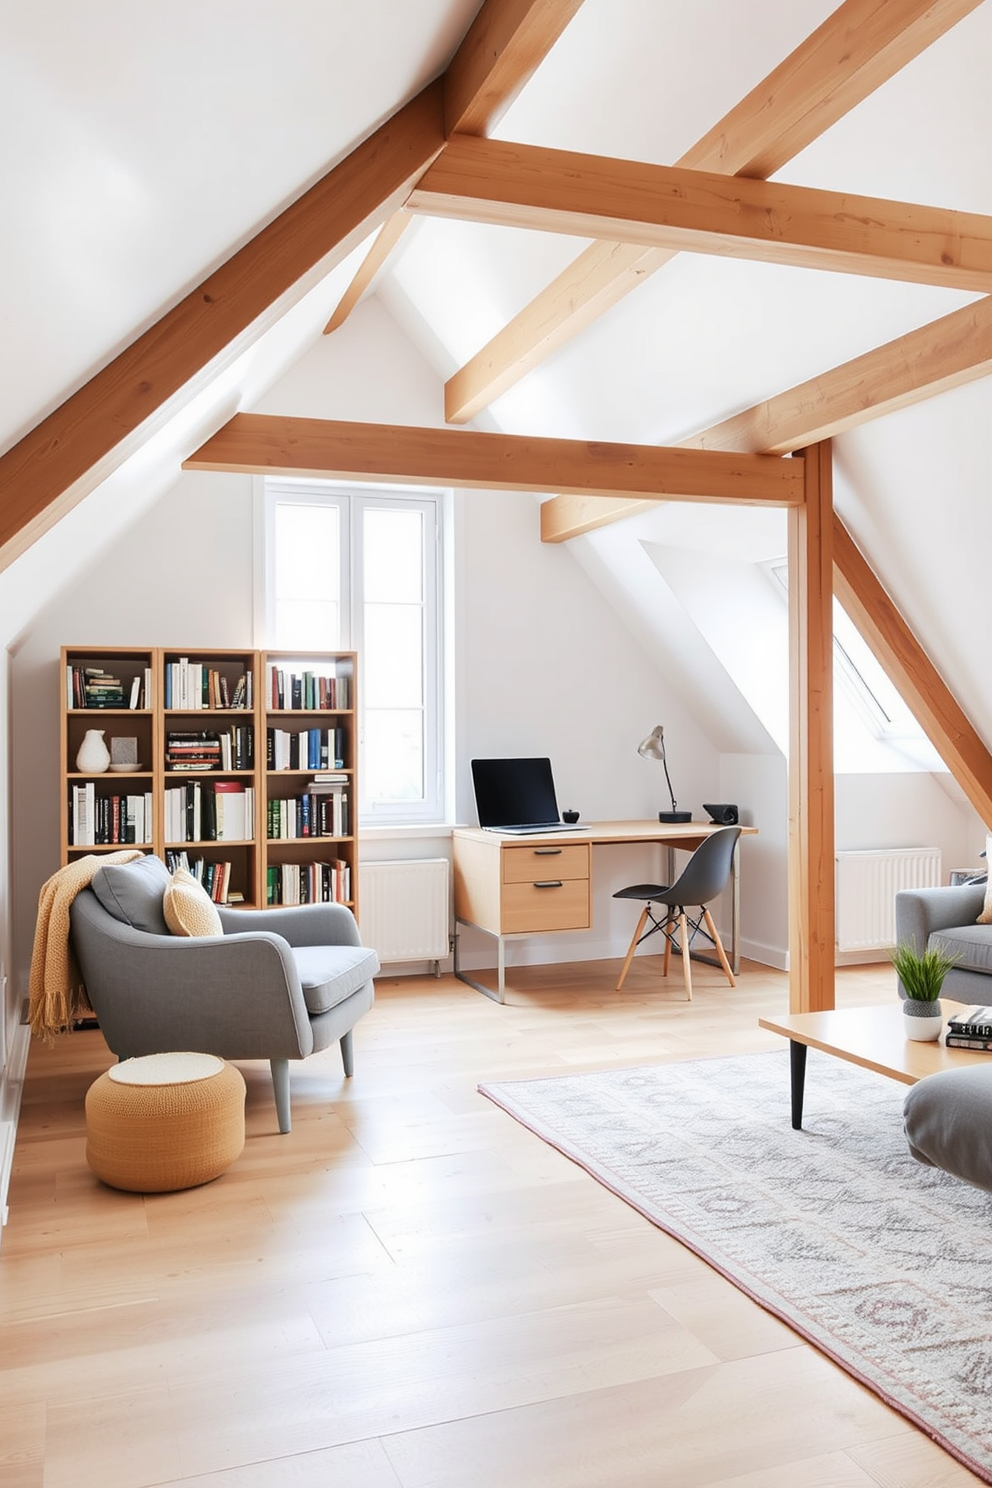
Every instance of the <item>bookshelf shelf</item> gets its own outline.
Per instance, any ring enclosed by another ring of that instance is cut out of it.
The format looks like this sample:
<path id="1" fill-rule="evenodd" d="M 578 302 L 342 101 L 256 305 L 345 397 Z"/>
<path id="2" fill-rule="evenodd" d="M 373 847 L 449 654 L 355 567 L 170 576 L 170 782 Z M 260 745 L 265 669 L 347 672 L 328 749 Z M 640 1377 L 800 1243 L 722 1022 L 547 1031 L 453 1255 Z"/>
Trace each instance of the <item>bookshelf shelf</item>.
<path id="1" fill-rule="evenodd" d="M 251 907 L 334 898 L 357 911 L 357 839 L 349 832 L 357 796 L 356 656 L 353 652 L 276 652 L 68 646 L 61 650 L 60 855 L 63 865 L 89 853 L 106 853 L 132 845 L 161 856 L 170 867 L 187 866 L 221 899 Z M 138 769 L 86 773 L 76 768 L 76 756 L 87 733 L 95 728 Z M 282 812 L 285 832 L 298 829 L 286 816 L 300 812 L 299 835 L 269 835 L 270 811 Z M 324 813 L 324 824 L 349 825 L 347 833 L 309 832 L 310 813 Z M 223 815 L 232 811 L 236 829 L 247 816 L 248 834 L 223 837 Z M 270 749 L 287 763 L 271 766 Z M 190 763 L 175 769 L 176 758 Z"/>

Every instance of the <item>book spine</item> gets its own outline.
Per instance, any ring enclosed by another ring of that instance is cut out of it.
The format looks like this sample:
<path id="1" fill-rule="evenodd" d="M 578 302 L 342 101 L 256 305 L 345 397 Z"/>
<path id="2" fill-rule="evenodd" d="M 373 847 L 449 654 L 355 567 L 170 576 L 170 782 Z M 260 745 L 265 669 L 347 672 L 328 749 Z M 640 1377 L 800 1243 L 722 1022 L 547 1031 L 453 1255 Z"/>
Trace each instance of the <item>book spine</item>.
<path id="1" fill-rule="evenodd" d="M 945 1036 L 945 1046 L 951 1048 L 957 1048 L 988 1052 L 992 1052 L 992 1038 L 974 1036 L 958 1035 L 948 1032 Z"/>

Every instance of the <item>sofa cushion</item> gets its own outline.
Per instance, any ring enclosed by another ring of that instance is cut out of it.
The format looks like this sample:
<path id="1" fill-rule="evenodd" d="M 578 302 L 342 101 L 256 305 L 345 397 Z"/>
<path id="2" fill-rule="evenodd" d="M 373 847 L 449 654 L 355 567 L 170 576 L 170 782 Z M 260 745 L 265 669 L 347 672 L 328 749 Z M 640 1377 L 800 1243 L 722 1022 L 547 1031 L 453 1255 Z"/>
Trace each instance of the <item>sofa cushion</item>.
<path id="1" fill-rule="evenodd" d="M 169 871 L 160 858 L 150 854 L 128 863 L 103 865 L 93 875 L 91 887 L 104 909 L 118 921 L 141 931 L 164 935 L 169 934 L 163 911 L 163 895 L 170 881 Z"/>
<path id="2" fill-rule="evenodd" d="M 992 1124 L 992 1067 L 971 1067 L 938 1072 L 926 1077 L 913 1086 L 904 1103 L 905 1131 L 912 1156 L 924 1164 L 936 1167 L 987 1191 L 992 1191 L 992 1144 L 984 1139 Z"/>
<path id="3" fill-rule="evenodd" d="M 306 946 L 290 948 L 299 973 L 308 1012 L 312 1015 L 328 1012 L 357 991 L 379 971 L 379 962 L 375 951 L 361 946 Z"/>
<path id="4" fill-rule="evenodd" d="M 986 926 L 977 923 L 932 932 L 928 939 L 928 948 L 938 949 L 945 954 L 956 957 L 954 970 L 978 972 L 992 975 L 992 935 Z"/>
<path id="5" fill-rule="evenodd" d="M 200 882 L 184 868 L 178 868 L 172 876 L 163 896 L 163 912 L 167 927 L 173 935 L 187 937 L 206 937 L 223 935 L 223 926 L 216 906 Z"/>

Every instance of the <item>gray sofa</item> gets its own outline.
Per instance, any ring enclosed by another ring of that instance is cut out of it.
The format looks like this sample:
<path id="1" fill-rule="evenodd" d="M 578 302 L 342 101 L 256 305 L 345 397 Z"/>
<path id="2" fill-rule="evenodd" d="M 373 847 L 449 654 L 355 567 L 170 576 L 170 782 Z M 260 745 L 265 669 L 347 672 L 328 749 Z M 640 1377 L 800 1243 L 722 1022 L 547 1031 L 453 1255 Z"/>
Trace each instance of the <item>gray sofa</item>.
<path id="1" fill-rule="evenodd" d="M 948 1070 L 925 1077 L 910 1089 L 904 1104 L 904 1129 L 911 1153 L 919 1162 L 938 1168 L 987 1191 L 992 1191 L 992 1052 L 987 1065 Z M 984 905 L 986 885 L 982 883 L 901 891 L 896 894 L 896 933 L 898 944 L 909 943 L 920 951 L 931 945 L 960 958 L 944 980 L 943 989 L 948 998 L 965 1004 L 992 1005 L 992 925 L 975 923 Z"/>
<path id="2" fill-rule="evenodd" d="M 920 952 L 931 945 L 959 958 L 944 980 L 943 991 L 949 999 L 979 1005 L 992 1004 L 992 925 L 975 923 L 984 905 L 986 885 L 982 883 L 898 891 L 895 897 L 895 931 L 898 944 L 908 943 Z M 906 995 L 899 985 L 900 996 Z"/>
<path id="3" fill-rule="evenodd" d="M 108 1046 L 120 1059 L 164 1051 L 191 1050 L 234 1060 L 269 1060 L 280 1132 L 291 1130 L 289 1063 L 340 1042 L 345 1075 L 353 1073 L 352 1029 L 373 1003 L 378 957 L 362 945 L 354 917 L 345 906 L 328 904 L 256 911 L 220 908 L 223 935 L 191 938 L 170 935 L 162 911 L 162 897 L 170 876 L 161 860 L 148 855 L 132 863 L 102 867 L 71 904 L 71 938 L 90 1001 Z"/>

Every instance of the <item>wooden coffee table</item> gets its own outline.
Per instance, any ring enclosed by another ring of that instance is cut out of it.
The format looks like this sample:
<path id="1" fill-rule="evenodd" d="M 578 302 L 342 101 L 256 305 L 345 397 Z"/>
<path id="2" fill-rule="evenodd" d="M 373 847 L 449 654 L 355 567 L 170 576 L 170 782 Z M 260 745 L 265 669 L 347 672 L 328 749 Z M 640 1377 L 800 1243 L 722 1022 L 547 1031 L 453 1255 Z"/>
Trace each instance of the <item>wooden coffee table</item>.
<path id="1" fill-rule="evenodd" d="M 928 1074 L 982 1062 L 992 1069 L 992 1053 L 946 1048 L 942 1039 L 926 1043 L 906 1039 L 900 1001 L 889 1004 L 759 1019 L 759 1026 L 789 1039 L 790 1048 L 792 1127 L 801 1130 L 807 1049 L 811 1047 L 869 1069 L 907 1085 L 912 1085 Z M 960 1004 L 941 998 L 945 1020 Z"/>

